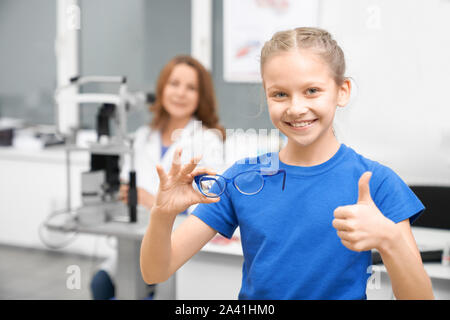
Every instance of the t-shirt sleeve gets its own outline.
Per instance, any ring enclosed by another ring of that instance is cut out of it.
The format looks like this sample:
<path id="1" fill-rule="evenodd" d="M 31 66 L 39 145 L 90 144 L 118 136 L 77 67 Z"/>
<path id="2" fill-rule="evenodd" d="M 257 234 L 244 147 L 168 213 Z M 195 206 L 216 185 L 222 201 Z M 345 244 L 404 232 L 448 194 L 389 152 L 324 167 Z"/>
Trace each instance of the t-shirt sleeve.
<path id="1" fill-rule="evenodd" d="M 373 200 L 379 209 L 383 214 L 394 222 L 397 223 L 409 218 L 411 224 L 424 212 L 425 208 L 423 204 L 405 182 L 391 169 L 381 165 L 378 170 L 373 173 L 379 175 L 380 181 L 379 185 L 375 192 Z"/>
<path id="2" fill-rule="evenodd" d="M 232 202 L 232 190 L 229 190 L 232 184 L 228 184 L 226 190 L 220 197 L 220 201 L 216 203 L 206 204 L 200 203 L 192 213 L 212 228 L 225 237 L 229 239 L 231 238 L 238 225 L 236 214 Z M 233 167 L 225 171 L 223 175 L 224 177 L 228 178 L 232 177 Z"/>

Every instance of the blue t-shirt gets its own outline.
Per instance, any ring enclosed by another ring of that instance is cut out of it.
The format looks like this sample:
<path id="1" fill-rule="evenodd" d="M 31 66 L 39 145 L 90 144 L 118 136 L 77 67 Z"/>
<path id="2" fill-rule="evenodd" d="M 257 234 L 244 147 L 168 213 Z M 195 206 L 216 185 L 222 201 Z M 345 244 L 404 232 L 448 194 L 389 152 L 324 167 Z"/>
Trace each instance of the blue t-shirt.
<path id="1" fill-rule="evenodd" d="M 243 161 L 238 161 L 222 175 L 230 179 L 240 172 L 268 167 L 286 170 L 286 190 L 282 191 L 283 174 L 266 177 L 263 189 L 258 194 L 249 196 L 240 193 L 229 183 L 219 202 L 211 204 L 199 204 L 193 214 L 224 236 L 230 238 L 239 225 L 244 258 L 242 284 L 238 299 L 366 299 L 366 283 L 370 275 L 371 251 L 357 252 L 347 249 L 341 242 L 332 224 L 335 209 L 339 206 L 355 204 L 358 198 L 358 180 L 365 171 L 371 171 L 370 188 L 372 199 L 383 214 L 396 223 L 409 218 L 411 223 L 424 211 L 424 206 L 410 189 L 395 172 L 375 161 L 370 160 L 358 154 L 351 148 L 342 143 L 336 154 L 327 161 L 319 165 L 308 167 L 293 166 L 279 162 L 278 153 L 271 153 L 255 158 L 248 158 Z"/>

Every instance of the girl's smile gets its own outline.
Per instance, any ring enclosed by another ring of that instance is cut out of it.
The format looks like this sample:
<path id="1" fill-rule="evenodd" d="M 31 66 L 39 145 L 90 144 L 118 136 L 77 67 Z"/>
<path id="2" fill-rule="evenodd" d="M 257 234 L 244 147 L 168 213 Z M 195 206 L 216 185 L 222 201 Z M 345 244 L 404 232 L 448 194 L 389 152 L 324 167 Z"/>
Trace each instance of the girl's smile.
<path id="1" fill-rule="evenodd" d="M 314 125 L 318 119 L 317 118 L 315 119 L 309 120 L 285 121 L 283 122 L 293 130 L 300 132 L 303 132 L 314 126 Z"/>

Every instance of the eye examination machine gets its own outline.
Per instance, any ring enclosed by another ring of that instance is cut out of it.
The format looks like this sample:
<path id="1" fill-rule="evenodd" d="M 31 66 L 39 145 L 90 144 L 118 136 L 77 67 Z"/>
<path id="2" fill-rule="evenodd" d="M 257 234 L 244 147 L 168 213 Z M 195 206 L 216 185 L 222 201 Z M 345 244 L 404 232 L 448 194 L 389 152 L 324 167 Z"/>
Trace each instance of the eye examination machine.
<path id="1" fill-rule="evenodd" d="M 116 238 L 117 262 L 113 267 L 116 271 L 117 299 L 137 299 L 147 296 L 149 288 L 142 280 L 139 270 L 139 244 L 142 237 L 143 227 L 141 214 L 149 214 L 144 210 L 139 210 L 136 182 L 136 172 L 134 168 L 133 134 L 127 134 L 127 117 L 131 111 L 138 111 L 154 101 L 154 95 L 141 92 L 129 92 L 126 77 L 118 76 L 71 77 L 69 83 L 57 88 L 54 95 L 57 133 L 64 144 L 66 176 L 66 203 L 64 208 L 50 213 L 40 226 L 39 237 L 43 244 L 50 249 L 61 249 L 72 243 L 80 235 L 106 236 Z M 65 108 L 80 108 L 81 105 L 87 105 L 91 108 L 96 108 L 95 119 L 95 138 L 92 134 L 86 139 L 80 139 L 81 126 L 75 121 L 69 124 L 67 119 L 72 119 Z M 75 153 L 88 153 L 88 170 L 81 171 L 81 177 L 73 177 L 71 156 Z M 117 94 L 99 92 L 91 93 L 80 92 L 83 85 L 118 87 Z M 121 182 L 128 184 L 128 201 L 125 205 L 119 196 Z M 169 297 L 173 295 L 175 285 L 171 281 L 167 287 Z M 163 285 L 160 291 L 160 297 L 166 297 Z M 81 192 L 81 202 L 73 196 Z M 80 181 L 78 185 L 74 180 Z M 125 163 L 127 168 L 124 172 Z"/>
<path id="2" fill-rule="evenodd" d="M 139 108 L 154 99 L 153 95 L 140 92 L 131 94 L 128 90 L 126 77 L 102 76 L 71 77 L 69 84 L 57 88 L 55 92 L 55 111 L 57 127 L 57 133 L 64 142 L 66 157 L 67 191 L 67 201 L 66 208 L 50 214 L 43 228 L 52 227 L 52 222 L 64 215 L 65 227 L 68 221 L 83 225 L 94 225 L 110 221 L 119 221 L 129 223 L 137 223 L 137 204 L 136 173 L 134 169 L 133 144 L 133 136 L 127 133 L 127 112 Z M 96 140 L 89 142 L 82 146 L 76 143 L 78 128 L 72 125 L 69 130 L 63 128 L 59 119 L 60 114 L 67 103 L 72 103 L 78 106 L 84 104 L 97 108 L 96 119 Z M 90 170 L 82 173 L 81 182 L 81 206 L 74 208 L 71 198 L 72 193 L 71 164 L 71 154 L 75 152 L 88 152 L 90 157 Z M 130 167 L 128 178 L 128 208 L 124 211 L 124 204 L 120 202 L 118 195 L 121 182 L 119 178 L 125 155 L 129 157 Z M 105 84 L 118 86 L 118 94 L 104 93 L 78 93 L 81 86 L 88 84 Z M 59 247 L 63 244 L 55 244 L 44 236 L 40 239 L 48 246 L 54 248 Z M 77 89 L 69 92 L 73 88 Z"/>

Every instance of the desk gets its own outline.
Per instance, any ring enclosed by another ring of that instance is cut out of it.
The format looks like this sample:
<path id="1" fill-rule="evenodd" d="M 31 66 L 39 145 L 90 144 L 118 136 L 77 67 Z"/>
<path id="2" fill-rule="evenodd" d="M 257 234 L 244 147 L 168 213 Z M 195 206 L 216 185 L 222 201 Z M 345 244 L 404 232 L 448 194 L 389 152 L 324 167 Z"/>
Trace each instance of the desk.
<path id="1" fill-rule="evenodd" d="M 137 300 L 147 297 L 147 286 L 142 278 L 140 268 L 140 250 L 141 242 L 147 228 L 149 217 L 149 210 L 138 209 L 138 223 L 133 223 L 113 221 L 96 225 L 84 225 L 76 221 L 74 215 L 70 216 L 66 216 L 64 221 L 48 221 L 46 225 L 49 229 L 61 231 L 74 231 L 85 234 L 113 236 L 117 238 L 117 274 L 115 278 L 116 286 L 116 298 L 120 300 L 128 299 Z M 165 282 L 158 285 L 154 299 L 176 299 L 175 275 Z M 121 203 L 117 203 L 113 219 L 122 216 L 126 219 L 127 207 Z M 186 218 L 179 216 L 174 223 L 174 229 Z"/>
<path id="2" fill-rule="evenodd" d="M 138 213 L 138 222 L 134 224 L 113 221 L 96 225 L 84 225 L 77 222 L 73 216 L 67 217 L 62 221 L 50 221 L 46 224 L 49 229 L 61 231 L 74 231 L 85 234 L 113 236 L 117 238 L 117 255 L 116 298 L 120 300 L 127 299 L 138 300 L 147 297 L 147 286 L 142 278 L 140 268 L 140 251 L 141 241 L 146 231 L 149 220 L 149 211 L 140 209 Z M 220 245 L 210 242 L 203 247 L 200 254 L 166 281 L 157 285 L 154 300 L 173 300 L 179 298 L 184 299 L 201 296 L 200 291 L 192 292 L 181 291 L 181 296 L 177 298 L 177 273 L 181 272 L 184 276 L 183 287 L 198 288 L 192 281 L 196 282 L 195 277 L 189 276 L 203 268 L 207 271 L 212 269 L 223 268 L 224 263 L 223 256 L 236 257 L 225 267 L 232 270 L 234 281 L 227 281 L 236 293 L 239 288 L 243 256 L 240 242 L 235 241 L 226 245 Z M 180 214 L 175 220 L 173 228 L 177 228 L 188 216 Z M 119 203 L 116 209 L 116 216 L 127 212 L 127 207 Z M 237 294 L 233 293 L 225 293 L 225 299 L 237 298 Z M 214 268 L 207 267 L 208 263 L 213 263 L 218 262 Z"/>
<path id="3" fill-rule="evenodd" d="M 440 262 L 424 262 L 424 268 L 431 280 L 434 294 L 436 299 L 441 300 L 446 300 L 450 299 L 450 267 L 444 267 Z M 421 251 L 443 250 L 445 244 L 450 242 L 450 231 L 418 227 L 412 227 L 412 231 L 417 244 Z M 392 286 L 385 266 L 381 264 L 376 266 L 375 270 L 380 272 L 378 286 L 377 288 L 368 288 L 367 293 L 367 297 L 374 300 L 381 299 L 393 299 Z"/>

